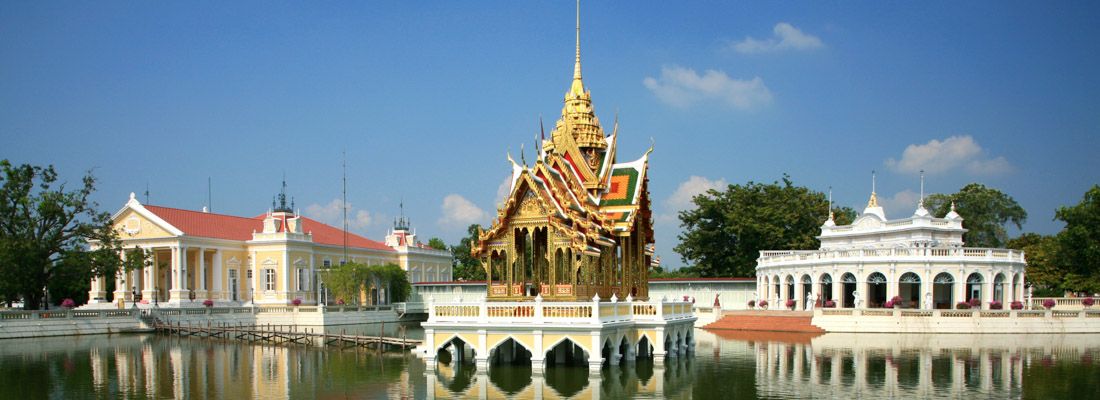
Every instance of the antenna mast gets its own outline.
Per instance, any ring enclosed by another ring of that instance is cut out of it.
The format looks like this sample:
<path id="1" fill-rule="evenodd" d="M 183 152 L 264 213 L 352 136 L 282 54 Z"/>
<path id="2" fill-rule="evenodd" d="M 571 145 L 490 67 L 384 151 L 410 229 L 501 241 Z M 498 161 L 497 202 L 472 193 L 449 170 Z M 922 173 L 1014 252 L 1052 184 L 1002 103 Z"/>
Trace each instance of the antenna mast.
<path id="1" fill-rule="evenodd" d="M 347 203 L 346 188 L 347 190 L 346 177 L 346 149 L 342 153 L 342 198 L 343 224 L 343 259 L 344 263 L 348 262 L 348 236 Z"/>

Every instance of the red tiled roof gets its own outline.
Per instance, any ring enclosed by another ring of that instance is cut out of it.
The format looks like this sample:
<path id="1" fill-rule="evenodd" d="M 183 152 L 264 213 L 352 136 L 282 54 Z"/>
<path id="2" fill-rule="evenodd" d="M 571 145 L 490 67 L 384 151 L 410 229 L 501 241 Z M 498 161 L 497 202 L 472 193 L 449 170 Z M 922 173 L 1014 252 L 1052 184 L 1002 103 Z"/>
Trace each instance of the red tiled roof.
<path id="1" fill-rule="evenodd" d="M 145 208 L 189 236 L 213 238 L 243 241 L 251 240 L 253 232 L 263 231 L 263 220 L 266 214 L 251 218 L 148 205 L 144 205 Z M 343 246 L 343 231 L 339 229 L 306 217 L 302 217 L 302 231 L 306 233 L 312 233 L 313 243 L 336 246 Z M 347 237 L 347 243 L 349 247 L 386 251 L 394 251 L 388 245 L 348 232 Z"/>

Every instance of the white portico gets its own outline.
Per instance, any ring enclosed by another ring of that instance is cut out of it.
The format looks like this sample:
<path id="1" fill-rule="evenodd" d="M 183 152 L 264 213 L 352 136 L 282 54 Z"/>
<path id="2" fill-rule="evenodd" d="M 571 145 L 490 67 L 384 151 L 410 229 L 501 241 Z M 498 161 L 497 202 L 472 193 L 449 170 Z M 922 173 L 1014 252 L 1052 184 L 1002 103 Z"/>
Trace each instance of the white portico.
<path id="1" fill-rule="evenodd" d="M 809 309 L 833 301 L 837 308 L 879 308 L 896 296 L 900 297 L 899 307 L 918 309 L 952 309 L 957 303 L 977 299 L 986 310 L 994 300 L 1007 308 L 1012 301 L 1024 301 L 1025 257 L 1020 250 L 963 247 L 963 218 L 953 209 L 943 218 L 934 218 L 921 201 L 911 218 L 888 220 L 873 191 L 866 209 L 851 225 L 836 225 L 831 214 L 821 228 L 820 249 L 804 251 L 762 250 L 757 261 L 757 296 L 770 302 L 773 308 L 783 308 L 788 300 L 795 300 L 795 309 Z"/>

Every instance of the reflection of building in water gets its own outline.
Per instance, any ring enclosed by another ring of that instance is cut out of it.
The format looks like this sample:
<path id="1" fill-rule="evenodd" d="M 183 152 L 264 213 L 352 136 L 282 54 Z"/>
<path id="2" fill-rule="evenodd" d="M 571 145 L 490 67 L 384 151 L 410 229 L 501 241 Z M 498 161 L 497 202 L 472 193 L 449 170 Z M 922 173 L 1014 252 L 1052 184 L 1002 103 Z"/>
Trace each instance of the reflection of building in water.
<path id="1" fill-rule="evenodd" d="M 924 207 L 922 199 L 910 219 L 887 220 L 873 190 L 869 202 L 862 215 L 850 225 L 836 226 L 831 213 L 821 228 L 820 249 L 801 251 L 762 251 L 757 261 L 757 297 L 771 301 L 774 308 L 784 307 L 787 300 L 794 300 L 798 309 L 808 309 L 832 299 L 838 308 L 881 307 L 896 296 L 900 298 L 899 307 L 921 309 L 951 309 L 959 302 L 977 299 L 988 309 L 991 301 L 1001 302 L 1005 307 L 1012 301 L 1023 301 L 1025 265 L 1024 253 L 1017 250 L 963 247 L 963 218 L 952 209 L 944 218 L 934 218 Z"/>
<path id="2" fill-rule="evenodd" d="M 543 373 L 532 374 L 529 368 L 498 369 L 489 371 L 477 370 L 473 365 L 441 361 L 436 369 L 425 372 L 428 398 L 540 398 L 617 399 L 643 397 L 663 398 L 682 395 L 691 396 L 693 383 L 692 368 L 692 358 L 684 357 L 662 363 L 642 362 L 604 369 L 598 374 L 590 374 L 585 367 L 563 367 L 549 368 Z"/>
<path id="3" fill-rule="evenodd" d="M 1021 392 L 1024 366 L 1054 356 L 1080 360 L 1095 349 L 1095 339 L 1090 344 L 1087 335 L 910 335 L 826 334 L 815 338 L 792 342 L 768 341 L 765 337 L 745 343 L 755 355 L 757 394 L 766 397 L 825 397 L 838 398 L 858 396 L 874 398 L 895 398 L 959 397 L 977 390 L 992 397 L 1019 397 Z"/>

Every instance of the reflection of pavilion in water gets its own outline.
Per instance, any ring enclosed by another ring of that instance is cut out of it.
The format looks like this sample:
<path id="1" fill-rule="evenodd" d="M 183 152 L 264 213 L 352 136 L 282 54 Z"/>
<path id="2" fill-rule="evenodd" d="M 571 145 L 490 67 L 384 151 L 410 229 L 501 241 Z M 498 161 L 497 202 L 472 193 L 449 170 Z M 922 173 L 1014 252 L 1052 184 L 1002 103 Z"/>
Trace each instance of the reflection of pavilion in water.
<path id="1" fill-rule="evenodd" d="M 1097 341 L 1084 335 L 1053 336 L 1049 335 L 896 335 L 834 334 L 785 342 L 769 341 L 763 335 L 755 340 L 744 342 L 755 359 L 757 393 L 762 396 L 801 397 L 840 397 L 859 396 L 875 398 L 897 397 L 910 398 L 946 397 L 957 398 L 976 391 L 994 397 L 1020 397 L 1024 367 L 1034 362 L 1048 362 L 1056 358 L 1082 359 L 1097 351 Z"/>
<path id="2" fill-rule="evenodd" d="M 88 354 L 93 386 L 105 397 L 208 398 L 300 398 L 323 397 L 332 391 L 330 379 L 353 381 L 361 379 L 363 374 L 377 374 L 362 368 L 365 357 L 379 358 L 377 354 L 345 353 L 334 354 L 309 347 L 228 345 L 211 340 L 172 341 L 149 338 L 97 344 L 90 348 Z M 397 390 L 396 396 L 412 396 L 415 390 L 405 367 L 391 369 L 384 377 L 387 391 Z M 382 355 L 402 363 L 402 356 Z M 360 382 L 355 382 L 355 390 L 363 390 Z"/>
<path id="3" fill-rule="evenodd" d="M 591 373 L 585 365 L 551 365 L 541 373 L 533 373 L 531 367 L 509 366 L 503 368 L 477 369 L 473 363 L 460 362 L 456 359 L 440 360 L 435 368 L 425 371 L 428 398 L 444 397 L 493 399 L 498 398 L 546 398 L 611 399 L 632 398 L 640 396 L 661 398 L 666 397 L 691 396 L 693 379 L 691 372 L 694 357 L 680 357 L 657 363 L 650 360 L 640 360 L 636 362 L 603 369 L 598 373 Z"/>

